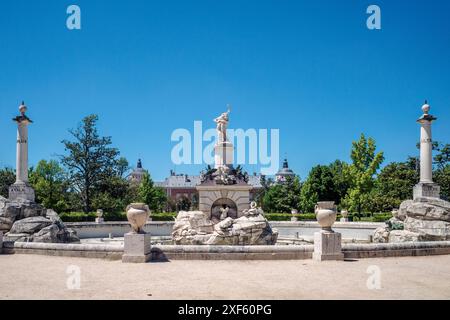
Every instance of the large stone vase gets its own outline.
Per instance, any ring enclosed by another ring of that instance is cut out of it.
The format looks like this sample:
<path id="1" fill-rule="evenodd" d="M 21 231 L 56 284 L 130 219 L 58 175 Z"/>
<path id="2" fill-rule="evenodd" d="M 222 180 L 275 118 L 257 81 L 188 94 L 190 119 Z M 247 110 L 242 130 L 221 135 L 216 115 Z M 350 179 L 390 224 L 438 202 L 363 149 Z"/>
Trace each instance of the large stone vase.
<path id="1" fill-rule="evenodd" d="M 336 206 L 333 201 L 321 201 L 323 202 L 318 202 L 315 207 L 315 210 L 316 218 L 318 222 L 322 229 L 322 230 L 332 232 L 332 226 L 336 220 L 337 214 L 337 210 Z"/>
<path id="2" fill-rule="evenodd" d="M 132 203 L 126 207 L 127 218 L 132 228 L 131 234 L 145 234 L 143 228 L 147 221 L 148 220 L 150 211 L 148 206 L 143 203 Z"/>

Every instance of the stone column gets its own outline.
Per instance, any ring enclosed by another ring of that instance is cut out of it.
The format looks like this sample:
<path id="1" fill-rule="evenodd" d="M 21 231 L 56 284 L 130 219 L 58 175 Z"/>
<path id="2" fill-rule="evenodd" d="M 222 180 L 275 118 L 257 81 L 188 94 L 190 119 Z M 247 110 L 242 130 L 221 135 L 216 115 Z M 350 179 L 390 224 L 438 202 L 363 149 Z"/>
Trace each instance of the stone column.
<path id="1" fill-rule="evenodd" d="M 9 189 L 9 198 L 12 200 L 20 199 L 34 201 L 35 197 L 34 190 L 28 185 L 28 125 L 33 122 L 26 115 L 27 108 L 23 101 L 19 108 L 21 115 L 12 119 L 17 123 L 17 136 L 16 159 L 16 181 Z"/>
<path id="2" fill-rule="evenodd" d="M 425 197 L 439 198 L 440 188 L 437 184 L 433 183 L 432 176 L 432 136 L 431 125 L 434 120 L 437 120 L 437 118 L 429 114 L 430 107 L 426 101 L 422 107 L 423 115 L 416 121 L 421 125 L 420 138 L 420 182 L 414 188 L 414 199 Z"/>
<path id="3" fill-rule="evenodd" d="M 16 160 L 16 183 L 28 183 L 28 126 L 30 122 L 28 119 L 15 119 L 18 125 L 17 132 L 17 137 Z"/>
<path id="4" fill-rule="evenodd" d="M 0 231 L 0 254 L 2 254 L 3 250 L 3 232 Z"/>

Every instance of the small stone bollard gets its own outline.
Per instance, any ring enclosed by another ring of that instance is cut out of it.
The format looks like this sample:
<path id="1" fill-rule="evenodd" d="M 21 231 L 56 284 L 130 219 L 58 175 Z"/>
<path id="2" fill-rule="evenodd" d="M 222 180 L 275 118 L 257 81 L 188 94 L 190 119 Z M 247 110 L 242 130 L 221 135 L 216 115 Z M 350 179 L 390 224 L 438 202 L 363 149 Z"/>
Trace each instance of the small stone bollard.
<path id="1" fill-rule="evenodd" d="M 332 260 L 344 260 L 344 255 L 341 246 L 341 240 L 342 242 L 341 234 L 332 230 L 332 226 L 336 219 L 336 207 L 332 201 L 318 202 L 315 209 L 316 217 L 322 229 L 321 231 L 314 234 L 314 246 L 313 259 L 317 261 Z"/>
<path id="2" fill-rule="evenodd" d="M 126 208 L 128 220 L 132 228 L 132 231 L 124 235 L 124 253 L 122 257 L 122 262 L 127 263 L 143 263 L 148 262 L 151 258 L 151 235 L 147 233 L 143 230 L 143 227 L 147 221 L 149 214 L 149 210 L 148 206 L 142 203 L 133 203 Z"/>

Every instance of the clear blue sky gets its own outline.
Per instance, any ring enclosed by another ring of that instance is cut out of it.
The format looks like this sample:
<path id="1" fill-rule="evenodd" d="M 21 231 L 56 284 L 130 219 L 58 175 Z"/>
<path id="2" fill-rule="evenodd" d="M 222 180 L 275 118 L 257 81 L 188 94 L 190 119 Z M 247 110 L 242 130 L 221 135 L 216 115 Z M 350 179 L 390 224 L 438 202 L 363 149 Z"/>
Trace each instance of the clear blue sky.
<path id="1" fill-rule="evenodd" d="M 415 121 L 420 115 L 420 107 L 425 99 L 430 100 L 432 114 L 438 117 L 433 130 L 435 140 L 450 143 L 450 1 L 443 1 L 275 1 L 255 0 L 199 1 L 152 1 L 45 0 L 39 1 L 17 0 L 0 2 L 0 167 L 15 165 L 15 124 L 11 121 L 21 100 L 25 100 L 34 123 L 30 128 L 30 165 L 42 159 L 51 159 L 65 151 L 60 141 L 69 137 L 67 129 L 75 127 L 83 116 L 98 113 L 100 134 L 112 136 L 114 144 L 133 165 L 139 157 L 157 181 L 166 177 L 170 169 L 195 175 L 203 166 L 174 166 L 170 159 L 172 131 L 177 128 L 192 129 L 194 119 L 213 127 L 212 119 L 224 110 L 227 103 L 233 104 L 230 128 L 280 128 L 281 156 L 287 154 L 292 168 L 304 179 L 313 164 L 326 164 L 336 159 L 349 160 L 351 142 L 363 132 L 376 139 L 379 148 L 385 152 L 386 162 L 403 160 L 409 155 L 418 154 L 415 145 L 419 138 L 419 128 Z M 66 28 L 66 8 L 71 4 L 80 5 L 82 13 L 82 30 L 70 31 Z M 371 31 L 366 28 L 366 8 L 371 4 L 380 5 L 382 15 L 382 30 Z"/>

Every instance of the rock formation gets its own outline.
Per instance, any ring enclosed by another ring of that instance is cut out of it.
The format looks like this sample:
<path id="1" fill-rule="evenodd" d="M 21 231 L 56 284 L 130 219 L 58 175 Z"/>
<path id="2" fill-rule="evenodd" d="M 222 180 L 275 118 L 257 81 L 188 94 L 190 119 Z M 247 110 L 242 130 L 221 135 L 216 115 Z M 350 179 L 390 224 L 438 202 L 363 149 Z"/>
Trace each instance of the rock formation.
<path id="1" fill-rule="evenodd" d="M 423 197 L 412 200 L 407 200 L 402 203 L 398 211 L 394 214 L 394 218 L 388 221 L 386 226 L 377 229 L 374 234 L 373 238 L 374 242 L 394 242 L 417 241 L 437 241 L 450 240 L 450 202 L 441 199 L 428 197 Z"/>
<path id="2" fill-rule="evenodd" d="M 56 212 L 50 209 L 47 209 L 40 205 L 28 200 L 16 199 L 18 200 L 9 200 L 0 196 L 0 231 L 5 232 L 4 241 L 32 242 L 63 243 L 80 242 L 74 230 L 66 228 Z"/>
<path id="3" fill-rule="evenodd" d="M 217 223 L 212 222 L 203 211 L 180 211 L 177 217 L 173 228 L 172 237 L 175 244 L 186 245 L 275 245 L 278 236 L 278 232 L 272 229 L 260 208 L 252 207 L 251 209 L 245 210 L 244 215 L 236 219 L 228 217 Z"/>

